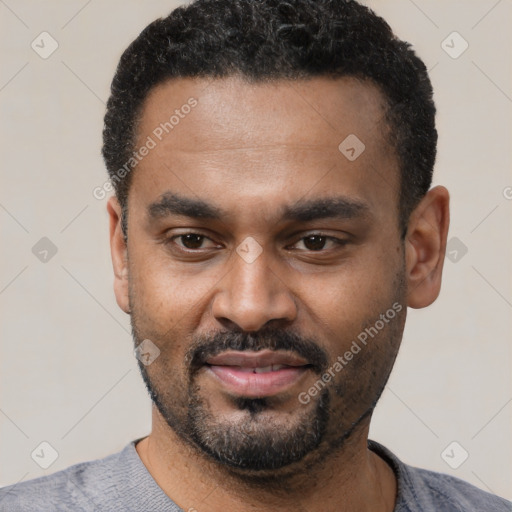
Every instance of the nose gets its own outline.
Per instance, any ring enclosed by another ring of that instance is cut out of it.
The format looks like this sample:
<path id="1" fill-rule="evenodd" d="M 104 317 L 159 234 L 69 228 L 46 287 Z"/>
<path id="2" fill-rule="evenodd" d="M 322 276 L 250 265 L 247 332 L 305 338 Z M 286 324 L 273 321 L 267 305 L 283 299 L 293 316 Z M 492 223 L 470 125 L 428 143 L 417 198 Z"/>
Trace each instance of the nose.
<path id="1" fill-rule="evenodd" d="M 213 298 L 212 311 L 213 316 L 222 324 L 234 324 L 240 329 L 246 331 L 257 331 L 269 323 L 288 324 L 296 318 L 297 311 L 296 304 L 291 291 L 284 281 L 274 270 L 270 269 L 268 260 L 263 252 L 255 261 L 249 263 L 235 253 L 231 259 L 231 267 L 219 284 L 219 288 Z"/>

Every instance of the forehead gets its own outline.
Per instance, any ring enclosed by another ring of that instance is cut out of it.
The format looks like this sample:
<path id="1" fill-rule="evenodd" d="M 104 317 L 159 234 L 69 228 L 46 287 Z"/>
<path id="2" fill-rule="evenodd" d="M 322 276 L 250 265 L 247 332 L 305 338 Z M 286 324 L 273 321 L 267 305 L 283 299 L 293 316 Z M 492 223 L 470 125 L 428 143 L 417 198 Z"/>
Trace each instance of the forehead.
<path id="1" fill-rule="evenodd" d="M 151 148 L 136 167 L 130 194 L 140 192 L 146 202 L 171 189 L 198 195 L 222 197 L 227 200 L 226 193 L 240 198 L 261 197 L 273 198 L 303 194 L 314 189 L 324 195 L 335 187 L 342 187 L 347 195 L 355 196 L 366 195 L 369 202 L 378 201 L 378 195 L 395 204 L 398 196 L 398 173 L 395 155 L 387 140 L 387 125 L 385 121 L 385 99 L 375 85 L 349 77 L 335 79 L 325 78 L 250 83 L 238 77 L 219 79 L 177 79 L 161 84 L 152 90 L 144 103 L 137 131 L 137 149 L 150 143 Z M 389 190 L 383 190 L 382 179 Z"/>
<path id="2" fill-rule="evenodd" d="M 305 145 L 335 142 L 347 131 L 362 133 L 379 123 L 379 129 L 371 137 L 381 135 L 386 123 L 380 123 L 385 111 L 386 101 L 378 88 L 370 82 L 348 77 L 335 79 L 325 78 L 312 78 L 308 80 L 284 80 L 250 83 L 239 77 L 233 76 L 221 79 L 175 79 L 156 86 L 150 92 L 143 106 L 140 127 L 142 132 L 150 132 L 161 123 L 169 120 L 176 109 L 181 121 L 188 100 L 193 97 L 199 104 L 193 108 L 193 117 L 198 123 L 207 122 L 204 131 L 192 133 L 184 126 L 174 132 L 167 142 L 174 142 L 190 149 L 200 150 L 226 142 L 244 144 L 268 142 L 274 144 L 280 139 L 289 142 L 292 137 L 297 144 Z M 275 124 L 276 116 L 280 116 L 279 128 Z M 324 140 L 327 132 L 332 136 L 332 140 Z"/>

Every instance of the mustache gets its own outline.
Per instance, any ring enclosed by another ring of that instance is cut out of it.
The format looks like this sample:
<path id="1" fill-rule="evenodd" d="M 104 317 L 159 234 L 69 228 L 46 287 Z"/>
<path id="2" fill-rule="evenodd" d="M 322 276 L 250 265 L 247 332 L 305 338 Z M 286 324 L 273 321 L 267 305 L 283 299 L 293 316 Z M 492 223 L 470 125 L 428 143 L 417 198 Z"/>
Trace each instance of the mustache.
<path id="1" fill-rule="evenodd" d="M 266 349 L 275 351 L 279 350 L 293 352 L 305 359 L 315 373 L 322 374 L 327 369 L 329 359 L 326 351 L 313 340 L 302 336 L 295 332 L 279 330 L 264 330 L 253 333 L 241 331 L 222 331 L 211 334 L 197 336 L 185 355 L 185 365 L 189 367 L 191 374 L 195 373 L 205 364 L 207 359 L 229 350 L 240 351 L 260 351 Z"/>

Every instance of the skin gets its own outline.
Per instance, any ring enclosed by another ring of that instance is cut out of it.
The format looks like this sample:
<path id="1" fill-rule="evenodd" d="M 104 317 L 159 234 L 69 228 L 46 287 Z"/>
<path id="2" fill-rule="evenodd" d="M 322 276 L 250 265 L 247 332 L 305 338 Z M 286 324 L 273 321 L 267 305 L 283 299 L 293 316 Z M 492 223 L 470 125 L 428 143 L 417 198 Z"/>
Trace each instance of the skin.
<path id="1" fill-rule="evenodd" d="M 407 307 L 420 308 L 430 305 L 439 295 L 449 219 L 449 194 L 443 186 L 431 189 L 411 214 L 405 240 L 401 240 L 398 217 L 399 169 L 394 151 L 387 141 L 388 128 L 383 121 L 385 100 L 375 85 L 348 78 L 250 84 L 236 77 L 221 79 L 179 79 L 156 86 L 146 100 L 139 125 L 137 145 L 142 145 L 160 123 L 193 96 L 199 103 L 138 165 L 133 173 L 128 202 L 128 237 L 126 242 L 121 229 L 121 208 L 116 198 L 109 199 L 110 235 L 117 303 L 131 317 L 135 341 L 152 340 L 162 352 L 152 364 L 142 368 L 146 381 L 158 395 L 160 407 L 153 406 L 151 434 L 136 445 L 137 452 L 156 482 L 183 510 L 237 511 L 393 511 L 396 494 L 396 479 L 390 467 L 366 446 L 372 410 L 388 378 L 400 344 Z M 309 432 L 322 394 L 315 395 L 307 405 L 298 402 L 298 394 L 308 390 L 322 374 L 309 370 L 290 389 L 266 399 L 259 409 L 239 401 L 203 366 L 193 370 L 189 358 L 196 346 L 212 346 L 235 332 L 254 335 L 256 344 L 290 331 L 325 355 L 329 366 L 348 350 L 360 332 L 377 321 L 395 303 L 404 307 L 326 386 L 329 403 L 327 418 L 318 443 L 294 461 L 257 469 L 216 459 L 193 437 L 186 417 L 193 397 L 202 415 L 196 429 L 216 446 L 219 433 L 227 433 L 233 451 L 253 440 L 256 448 L 270 441 L 294 440 L 301 446 L 300 425 Z M 362 211 L 348 217 L 284 220 L 283 209 L 300 201 L 339 197 L 365 205 Z M 222 218 L 212 219 L 170 215 L 151 217 L 147 208 L 170 192 L 222 208 Z M 364 153 L 350 162 L 337 148 L 350 133 L 365 143 Z M 235 250 L 249 236 L 263 248 L 261 254 L 249 264 Z M 184 239 L 173 238 L 188 232 L 204 235 L 200 247 L 183 253 Z M 339 246 L 330 239 L 306 239 L 314 233 L 347 241 Z"/>

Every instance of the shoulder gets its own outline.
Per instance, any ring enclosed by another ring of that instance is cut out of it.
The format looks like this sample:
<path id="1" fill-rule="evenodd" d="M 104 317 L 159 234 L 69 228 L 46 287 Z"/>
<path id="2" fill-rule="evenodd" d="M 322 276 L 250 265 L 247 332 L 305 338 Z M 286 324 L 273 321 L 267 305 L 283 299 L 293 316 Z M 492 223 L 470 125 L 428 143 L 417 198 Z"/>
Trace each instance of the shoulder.
<path id="1" fill-rule="evenodd" d="M 406 466 L 412 496 L 413 500 L 430 505 L 439 511 L 484 512 L 512 512 L 512 503 L 504 499 L 480 489 L 458 478 L 446 474 L 434 472 L 410 466 Z"/>
<path id="2" fill-rule="evenodd" d="M 131 443 L 120 452 L 101 459 L 80 463 L 50 475 L 14 484 L 0 489 L 0 512 L 50 512 L 72 510 L 78 512 L 97 510 L 108 510 L 102 505 L 109 501 L 116 501 L 116 471 L 122 459 L 130 455 Z"/>
<path id="3" fill-rule="evenodd" d="M 480 489 L 458 478 L 445 474 L 414 467 L 403 463 L 397 457 L 384 447 L 370 440 L 368 447 L 386 461 L 393 469 L 397 477 L 398 485 L 398 494 L 395 512 L 435 511 L 440 512 L 512 512 L 512 503 L 504 499 Z"/>

